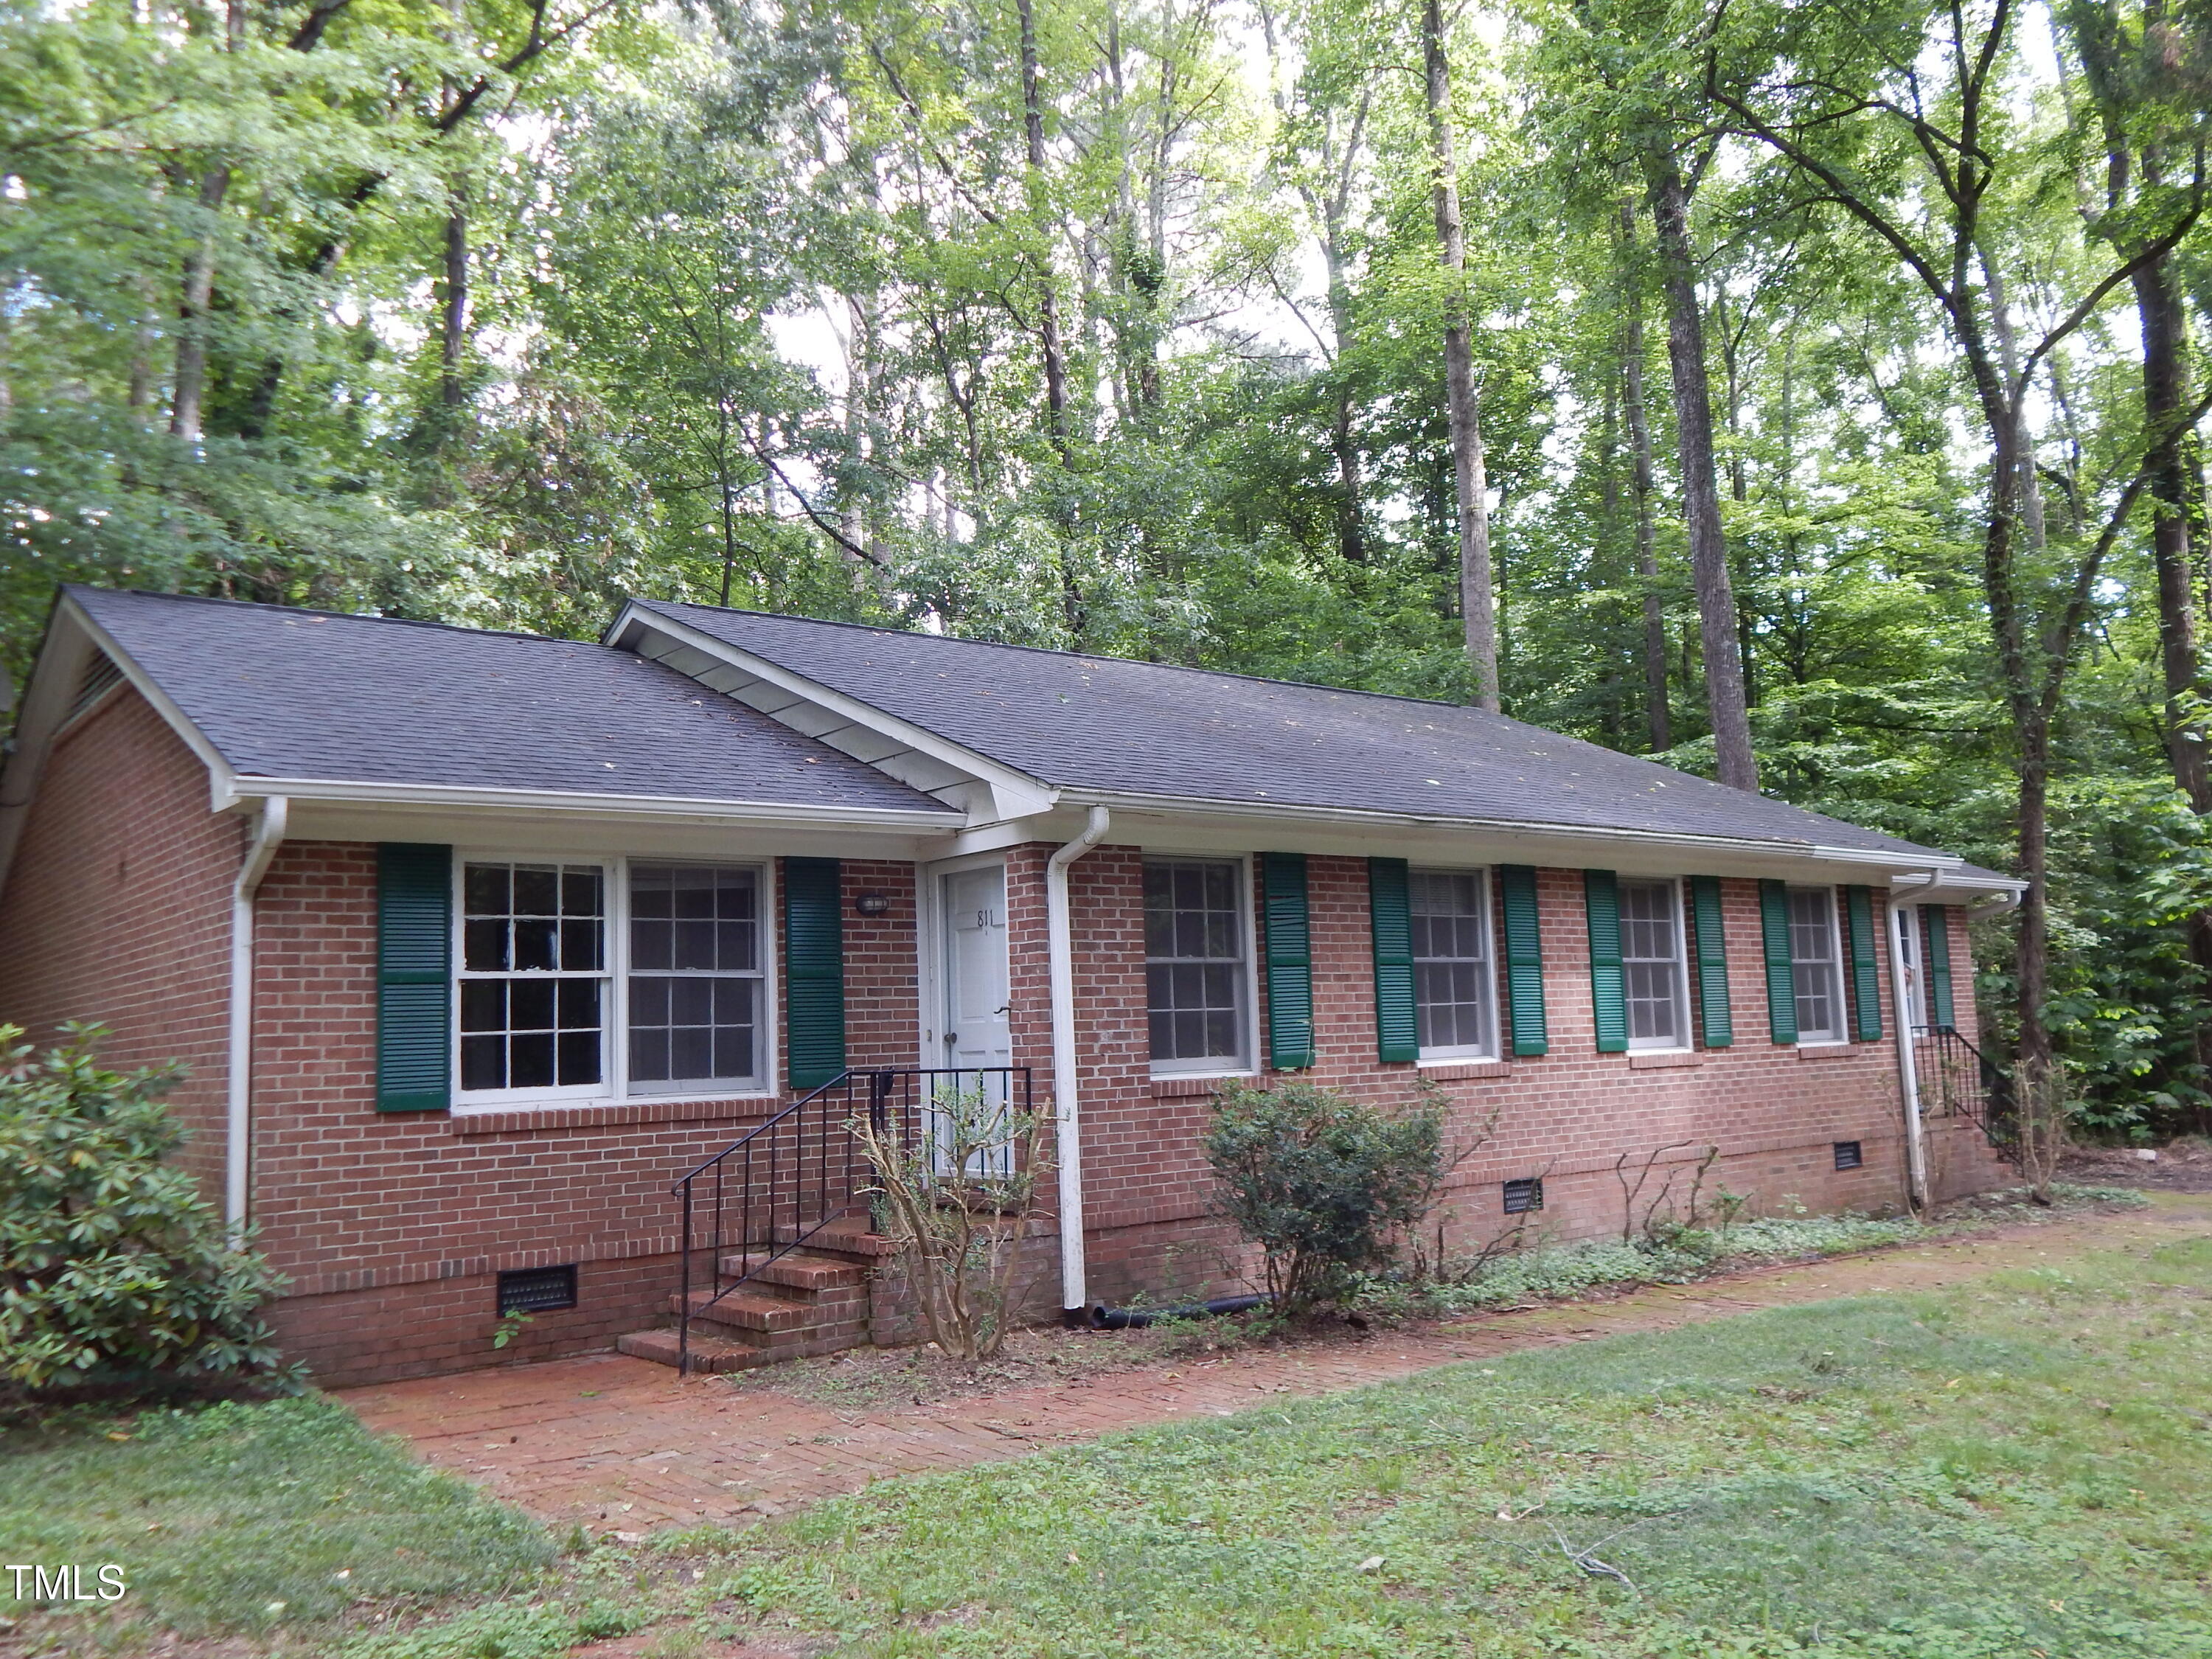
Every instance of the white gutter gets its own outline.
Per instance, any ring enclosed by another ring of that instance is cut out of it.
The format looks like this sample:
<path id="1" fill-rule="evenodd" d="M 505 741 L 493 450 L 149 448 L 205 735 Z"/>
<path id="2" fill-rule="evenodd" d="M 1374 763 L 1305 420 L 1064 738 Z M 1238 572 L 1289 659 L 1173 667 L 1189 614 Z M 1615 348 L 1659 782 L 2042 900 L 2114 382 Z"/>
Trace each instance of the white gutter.
<path id="1" fill-rule="evenodd" d="M 241 1243 L 248 1217 L 249 1203 L 255 896 L 285 835 L 289 805 L 283 796 L 270 796 L 263 802 L 246 855 L 234 882 L 232 908 L 227 1081 L 225 1217 L 234 1243 Z"/>
<path id="2" fill-rule="evenodd" d="M 440 808 L 487 808 L 650 817 L 674 817 L 702 822 L 786 824 L 799 827 L 839 827 L 957 834 L 966 820 L 957 810 L 812 805 L 787 802 L 734 801 L 724 799 L 610 794 L 490 787 L 276 777 L 230 774 L 215 790 L 211 806 L 218 811 L 263 793 L 304 800 Z"/>
<path id="3" fill-rule="evenodd" d="M 1923 1123 L 1918 1094 L 1911 1005 L 1906 984 L 1906 967 L 1899 933 L 1898 896 L 1893 891 L 1885 918 L 1889 936 L 1893 1000 L 1898 1033 L 1897 1058 L 1900 1091 L 1905 1123 L 1908 1200 L 1916 1211 L 1925 1211 L 1928 1201 Z M 1910 878 L 1911 890 L 1935 886 L 1940 877 L 1936 871 Z"/>
<path id="4" fill-rule="evenodd" d="M 1067 872 L 1070 866 L 1097 845 L 1108 831 L 1111 817 L 1106 806 L 1092 805 L 1083 833 L 1053 853 L 1046 866 L 1046 887 L 1049 994 L 1051 1011 L 1055 1147 L 1057 1155 L 1063 1313 L 1079 1313 L 1087 1308 L 1085 1220 L 1071 921 Z"/>
<path id="5" fill-rule="evenodd" d="M 1649 846 L 1864 866 L 1894 871 L 1908 861 L 1917 870 L 1935 862 L 1946 870 L 1965 864 L 1964 858 L 1919 850 L 1907 854 L 1804 842 L 1491 817 L 1417 813 L 1362 808 L 1311 806 L 1283 802 L 1227 800 L 1212 798 L 1158 795 L 1126 791 L 1095 792 L 1070 787 L 1062 789 L 1059 803 L 1064 806 L 1097 802 L 1127 811 L 1146 811 L 1186 816 L 1340 824 L 1357 828 L 1407 828 L 1480 832 L 1559 841 Z"/>

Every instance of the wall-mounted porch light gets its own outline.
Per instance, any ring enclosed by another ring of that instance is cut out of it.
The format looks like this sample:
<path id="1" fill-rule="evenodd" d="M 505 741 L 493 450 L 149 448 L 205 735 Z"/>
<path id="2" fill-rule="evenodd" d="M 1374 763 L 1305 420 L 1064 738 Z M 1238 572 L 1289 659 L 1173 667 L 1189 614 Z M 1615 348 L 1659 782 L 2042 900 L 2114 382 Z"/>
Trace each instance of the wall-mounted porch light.
<path id="1" fill-rule="evenodd" d="M 859 894 L 854 903 L 857 913 L 863 915 L 874 916 L 887 914 L 891 908 L 890 896 L 882 893 L 871 891 Z"/>

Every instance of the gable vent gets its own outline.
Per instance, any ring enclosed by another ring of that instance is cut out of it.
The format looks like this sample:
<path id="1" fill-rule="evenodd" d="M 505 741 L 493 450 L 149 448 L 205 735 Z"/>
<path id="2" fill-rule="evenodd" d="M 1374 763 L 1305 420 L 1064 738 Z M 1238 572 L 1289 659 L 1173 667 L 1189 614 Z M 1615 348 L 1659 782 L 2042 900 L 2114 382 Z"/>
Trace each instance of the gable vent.
<path id="1" fill-rule="evenodd" d="M 95 652 L 85 668 L 76 693 L 64 718 L 64 724 L 74 720 L 87 712 L 124 679 L 123 670 L 104 652 Z"/>

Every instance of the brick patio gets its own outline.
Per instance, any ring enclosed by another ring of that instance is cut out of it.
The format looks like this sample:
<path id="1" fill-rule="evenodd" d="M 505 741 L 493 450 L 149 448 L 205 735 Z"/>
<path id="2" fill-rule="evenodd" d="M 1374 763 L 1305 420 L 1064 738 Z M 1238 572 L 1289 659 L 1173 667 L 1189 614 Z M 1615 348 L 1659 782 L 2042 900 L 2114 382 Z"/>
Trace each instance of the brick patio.
<path id="1" fill-rule="evenodd" d="M 896 1476 L 958 1468 L 1154 1424 L 1246 1409 L 1270 1398 L 1335 1393 L 1457 1362 L 1635 1330 L 1661 1329 L 1837 1296 L 1938 1289 L 2049 1256 L 2093 1249 L 2148 1249 L 2177 1237 L 2212 1234 L 2212 1196 L 2164 1197 L 2154 1209 L 1993 1231 L 1963 1239 L 1804 1266 L 1750 1270 L 1697 1285 L 1653 1288 L 1613 1300 L 1489 1316 L 1342 1342 L 1186 1359 L 921 1407 L 845 1411 L 710 1376 L 678 1380 L 667 1367 L 617 1355 L 597 1355 L 348 1390 L 340 1395 L 373 1429 L 404 1435 L 423 1457 L 553 1522 L 634 1534 L 705 1522 L 743 1523 Z"/>

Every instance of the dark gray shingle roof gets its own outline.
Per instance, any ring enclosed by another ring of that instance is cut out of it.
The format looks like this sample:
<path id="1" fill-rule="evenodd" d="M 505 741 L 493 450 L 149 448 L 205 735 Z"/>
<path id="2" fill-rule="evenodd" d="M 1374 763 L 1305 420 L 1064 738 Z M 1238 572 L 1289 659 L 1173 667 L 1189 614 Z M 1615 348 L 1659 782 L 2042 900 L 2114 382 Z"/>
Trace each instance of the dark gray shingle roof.
<path id="1" fill-rule="evenodd" d="M 639 601 L 640 607 L 689 625 L 1055 787 L 1182 799 L 1344 809 L 1513 823 L 1757 840 L 1914 855 L 1927 848 L 1473 708 L 1139 662 L 668 602 Z"/>
<path id="2" fill-rule="evenodd" d="M 811 807 L 940 811 L 955 824 L 959 815 L 924 794 L 653 662 L 599 644 L 214 599 L 72 586 L 67 590 L 241 775 L 763 803 Z"/>

